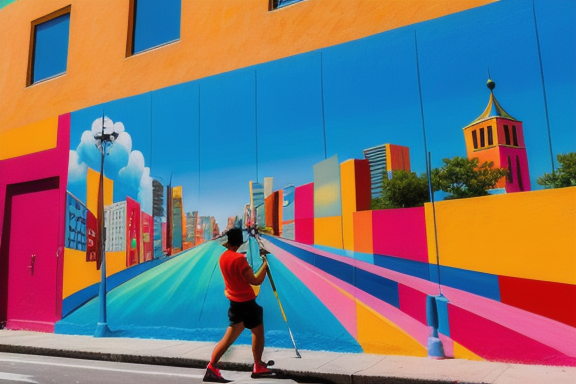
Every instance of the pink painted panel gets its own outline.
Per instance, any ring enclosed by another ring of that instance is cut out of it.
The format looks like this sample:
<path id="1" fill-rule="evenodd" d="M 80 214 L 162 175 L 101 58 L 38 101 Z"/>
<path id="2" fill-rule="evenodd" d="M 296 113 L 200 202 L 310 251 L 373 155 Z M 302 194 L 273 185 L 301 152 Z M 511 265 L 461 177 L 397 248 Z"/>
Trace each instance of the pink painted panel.
<path id="1" fill-rule="evenodd" d="M 451 339 L 459 343 L 481 357 L 495 361 L 532 364 L 571 366 L 576 366 L 576 358 L 567 356 L 559 351 L 503 326 L 497 323 L 453 305 L 449 303 L 448 310 L 449 314 Z"/>
<path id="2" fill-rule="evenodd" d="M 58 117 L 58 125 L 57 144 L 56 148 L 0 161 L 0 209 L 0 217 L 4 217 L 6 206 L 6 194 L 8 186 L 38 180 L 56 177 L 58 181 L 58 203 L 59 207 L 65 207 L 70 143 L 70 114 L 65 114 Z M 57 229 L 56 242 L 56 247 L 53 251 L 59 255 L 56 264 L 56 278 L 52 283 L 55 287 L 56 314 L 60 318 L 62 303 L 62 293 L 63 255 L 65 231 L 65 216 L 62 209 L 58 214 L 58 219 L 55 225 Z M 0 284 L 0 312 L 4 312 L 8 298 L 6 294 L 7 290 Z M 14 233 L 15 241 L 19 241 L 29 239 L 29 233 Z M 7 284 L 8 276 L 8 269 L 3 269 L 0 273 L 0 280 Z M 0 233 L 10 233 L 3 227 L 4 221 L 0 219 Z M 8 250 L 5 250 L 0 259 L 9 257 Z M 8 239 L 3 237 L 0 241 L 0 246 L 3 241 Z M 0 318 L 6 314 L 0 313 Z M 46 331 L 51 329 L 42 329 Z"/>
<path id="3" fill-rule="evenodd" d="M 447 299 L 454 305 L 474 314 L 478 315 L 512 330 L 549 347 L 559 351 L 568 356 L 576 358 L 576 328 L 533 313 L 483 297 L 474 295 L 454 288 L 443 286 L 442 290 Z"/>
<path id="4" fill-rule="evenodd" d="M 309 219 L 314 218 L 314 183 L 310 183 L 295 188 L 295 203 L 294 219 Z"/>
<path id="5" fill-rule="evenodd" d="M 314 218 L 309 218 L 305 219 L 295 219 L 295 241 L 303 244 L 307 244 L 311 245 L 314 244 Z"/>
<path id="6" fill-rule="evenodd" d="M 428 257 L 426 231 L 424 207 L 393 209 L 373 211 L 373 248 L 375 254 L 385 255 L 422 262 L 428 263 Z"/>
<path id="7" fill-rule="evenodd" d="M 400 308 L 403 312 L 411 316 L 422 323 L 422 324 L 427 325 L 426 305 L 427 305 L 427 295 L 422 292 L 409 287 L 403 284 L 398 284 Z"/>

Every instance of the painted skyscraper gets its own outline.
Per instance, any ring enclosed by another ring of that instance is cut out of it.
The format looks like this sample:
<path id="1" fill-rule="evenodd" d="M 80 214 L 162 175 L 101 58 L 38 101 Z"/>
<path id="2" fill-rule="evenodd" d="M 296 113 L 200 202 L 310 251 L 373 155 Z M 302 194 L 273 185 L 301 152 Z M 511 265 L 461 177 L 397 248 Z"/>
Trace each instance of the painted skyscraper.
<path id="1" fill-rule="evenodd" d="M 490 98 L 484 112 L 470 124 L 463 128 L 467 151 L 468 159 L 479 158 L 479 164 L 489 161 L 493 162 L 495 168 L 504 168 L 508 170 L 508 175 L 504 177 L 497 183 L 496 188 L 504 188 L 507 193 L 512 192 L 531 191 L 529 171 L 522 122 L 514 118 L 503 109 L 494 95 L 495 84 L 490 78 L 486 84 L 490 91 Z"/>
<path id="2" fill-rule="evenodd" d="M 364 149 L 364 157 L 369 160 L 371 179 L 371 192 L 373 198 L 381 196 L 382 188 L 383 175 L 385 171 L 390 179 L 391 176 L 391 172 L 395 170 L 404 170 L 409 172 L 411 170 L 410 165 L 409 147 L 390 144 L 383 144 L 368 149 Z"/>

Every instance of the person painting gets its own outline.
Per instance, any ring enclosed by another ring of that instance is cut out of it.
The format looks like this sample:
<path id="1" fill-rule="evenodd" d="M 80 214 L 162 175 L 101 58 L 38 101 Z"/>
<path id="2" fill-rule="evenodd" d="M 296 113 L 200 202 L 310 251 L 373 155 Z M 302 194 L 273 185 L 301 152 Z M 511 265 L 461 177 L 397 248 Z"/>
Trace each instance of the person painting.
<path id="1" fill-rule="evenodd" d="M 241 228 L 232 228 L 227 233 L 228 241 L 225 245 L 227 249 L 220 257 L 219 263 L 225 284 L 225 295 L 230 301 L 230 306 L 228 311 L 229 325 L 223 337 L 216 345 L 212 353 L 210 362 L 207 367 L 204 378 L 204 382 L 214 382 L 227 383 L 231 381 L 223 378 L 217 366 L 220 359 L 231 345 L 236 341 L 246 327 L 252 332 L 252 349 L 254 360 L 253 378 L 268 377 L 274 374 L 268 367 L 272 362 L 266 363 L 262 361 L 265 339 L 263 321 L 263 308 L 255 302 L 256 296 L 251 285 L 262 285 L 267 273 L 261 273 L 256 277 L 253 271 L 244 255 L 236 252 L 243 243 L 243 234 Z M 266 258 L 262 256 L 263 260 L 262 271 L 264 272 L 268 266 Z"/>

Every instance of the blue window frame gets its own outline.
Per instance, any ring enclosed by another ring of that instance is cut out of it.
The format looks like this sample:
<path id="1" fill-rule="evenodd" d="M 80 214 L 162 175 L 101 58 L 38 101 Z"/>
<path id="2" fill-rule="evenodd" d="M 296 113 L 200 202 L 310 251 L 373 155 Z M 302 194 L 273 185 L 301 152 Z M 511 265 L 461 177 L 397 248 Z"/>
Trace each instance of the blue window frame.
<path id="1" fill-rule="evenodd" d="M 131 0 L 130 5 L 131 25 L 128 43 L 127 56 L 135 54 L 178 40 L 180 37 L 181 15 L 181 0 Z"/>
<path id="2" fill-rule="evenodd" d="M 305 0 L 270 0 L 270 4 L 269 9 L 272 10 L 279 8 L 280 8 L 296 3 L 303 1 Z"/>
<path id="3" fill-rule="evenodd" d="M 67 69 L 68 48 L 69 42 L 70 10 L 72 7 L 68 6 L 36 20 L 32 22 L 28 71 L 27 82 L 27 86 L 65 73 Z"/>

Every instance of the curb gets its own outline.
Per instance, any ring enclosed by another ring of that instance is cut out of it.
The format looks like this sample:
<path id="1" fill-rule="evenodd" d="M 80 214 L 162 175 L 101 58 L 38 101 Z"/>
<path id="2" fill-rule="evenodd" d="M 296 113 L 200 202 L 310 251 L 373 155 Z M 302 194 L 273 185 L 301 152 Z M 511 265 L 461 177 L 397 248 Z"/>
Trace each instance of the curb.
<path id="1" fill-rule="evenodd" d="M 97 352 L 81 351 L 29 346 L 0 344 L 0 352 L 69 358 L 139 364 L 156 365 L 203 369 L 207 366 L 209 360 L 173 357 L 162 357 L 151 355 L 141 355 Z M 394 377 L 355 375 L 320 372 L 283 370 L 286 379 L 291 379 L 300 383 L 329 384 L 454 384 L 454 381 Z M 218 365 L 225 370 L 251 372 L 252 364 L 229 362 L 222 362 Z"/>

